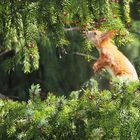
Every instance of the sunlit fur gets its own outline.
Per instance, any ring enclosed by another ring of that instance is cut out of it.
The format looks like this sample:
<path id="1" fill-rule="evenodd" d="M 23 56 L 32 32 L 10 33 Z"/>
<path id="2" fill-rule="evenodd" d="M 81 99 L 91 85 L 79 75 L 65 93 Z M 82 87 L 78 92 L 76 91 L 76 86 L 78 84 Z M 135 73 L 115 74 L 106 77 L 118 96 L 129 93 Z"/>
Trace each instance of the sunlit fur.
<path id="1" fill-rule="evenodd" d="M 111 37 L 117 32 L 115 31 L 109 31 L 105 33 L 103 33 L 97 30 L 92 30 L 94 31 L 88 31 L 86 34 L 87 38 L 95 45 L 99 52 L 100 56 L 96 63 L 93 66 L 94 72 L 97 72 L 103 69 L 104 67 L 111 75 L 112 76 L 120 77 L 122 78 L 126 78 L 132 81 L 134 81 L 138 80 L 138 77 L 136 71 L 134 67 L 127 58 L 127 57 L 123 55 L 111 41 Z"/>

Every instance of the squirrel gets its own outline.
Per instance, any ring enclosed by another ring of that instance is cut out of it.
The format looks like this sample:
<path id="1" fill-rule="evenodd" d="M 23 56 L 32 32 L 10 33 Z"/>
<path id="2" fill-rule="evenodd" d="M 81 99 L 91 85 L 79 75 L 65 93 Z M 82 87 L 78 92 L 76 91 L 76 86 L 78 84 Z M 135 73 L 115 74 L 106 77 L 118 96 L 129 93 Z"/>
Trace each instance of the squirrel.
<path id="1" fill-rule="evenodd" d="M 125 55 L 121 52 L 118 49 L 111 41 L 111 38 L 119 31 L 115 30 L 111 30 L 104 33 L 95 29 L 91 31 L 86 31 L 85 34 L 88 40 L 96 47 L 99 52 L 100 57 L 98 59 L 94 65 L 93 64 L 93 68 L 94 72 L 97 72 L 103 70 L 101 69 L 106 69 L 112 77 L 118 77 L 122 78 L 127 79 L 130 81 L 136 81 L 138 80 L 138 76 L 136 71 L 134 67 Z"/>

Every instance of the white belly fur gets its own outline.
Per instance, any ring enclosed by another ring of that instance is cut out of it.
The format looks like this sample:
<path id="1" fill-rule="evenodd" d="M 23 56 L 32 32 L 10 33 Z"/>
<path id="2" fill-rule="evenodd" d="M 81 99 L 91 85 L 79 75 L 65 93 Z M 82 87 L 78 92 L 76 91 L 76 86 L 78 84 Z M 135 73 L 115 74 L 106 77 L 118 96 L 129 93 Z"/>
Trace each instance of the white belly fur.
<path id="1" fill-rule="evenodd" d="M 132 81 L 138 81 L 138 77 L 137 74 L 133 74 L 135 75 L 131 75 L 125 76 L 127 75 L 122 76 L 118 76 L 116 77 L 120 77 L 124 79 L 125 79 L 129 80 L 128 79 Z M 105 68 L 109 73 L 112 77 L 115 77 L 113 70 L 108 66 L 105 67 Z"/>

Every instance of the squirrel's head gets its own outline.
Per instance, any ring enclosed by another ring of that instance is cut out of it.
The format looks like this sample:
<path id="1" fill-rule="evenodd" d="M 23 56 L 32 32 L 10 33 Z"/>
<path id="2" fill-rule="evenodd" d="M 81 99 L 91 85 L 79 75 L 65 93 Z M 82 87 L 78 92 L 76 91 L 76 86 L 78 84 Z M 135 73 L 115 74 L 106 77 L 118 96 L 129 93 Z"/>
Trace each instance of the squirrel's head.
<path id="1" fill-rule="evenodd" d="M 89 31 L 88 30 L 85 34 L 88 39 L 97 47 L 99 47 L 101 44 L 102 43 L 105 41 L 109 41 L 115 34 L 115 33 L 119 31 L 114 30 L 110 30 L 110 31 L 104 33 L 100 31 L 93 29 L 95 30 Z"/>

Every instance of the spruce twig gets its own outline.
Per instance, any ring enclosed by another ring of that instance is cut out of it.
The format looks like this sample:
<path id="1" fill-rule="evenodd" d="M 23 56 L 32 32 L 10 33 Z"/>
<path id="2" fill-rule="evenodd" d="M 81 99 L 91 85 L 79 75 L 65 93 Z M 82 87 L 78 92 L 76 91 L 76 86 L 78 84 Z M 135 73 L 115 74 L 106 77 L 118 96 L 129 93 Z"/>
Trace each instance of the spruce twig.
<path id="1" fill-rule="evenodd" d="M 83 29 L 79 27 L 69 27 L 71 28 L 66 28 L 63 30 L 68 31 L 81 31 Z"/>
<path id="2" fill-rule="evenodd" d="M 89 57 L 93 60 L 96 61 L 98 59 L 94 57 L 93 56 L 82 53 L 78 52 L 74 52 L 73 54 L 85 57 Z"/>

